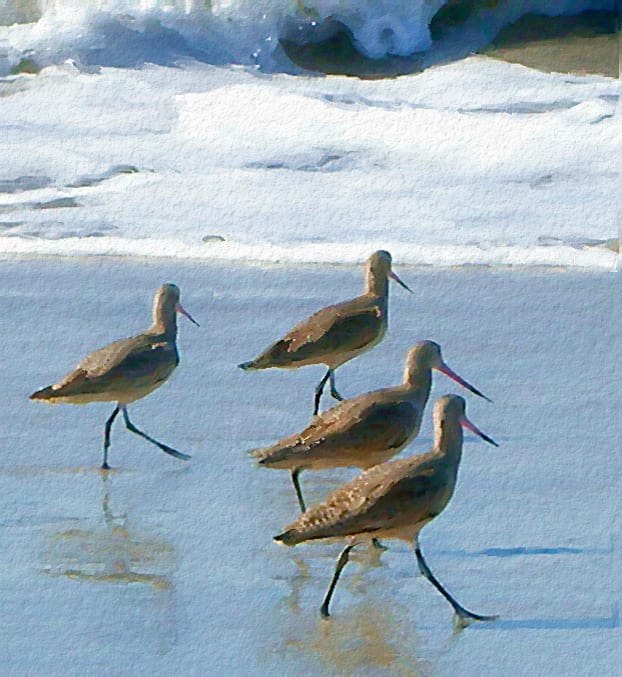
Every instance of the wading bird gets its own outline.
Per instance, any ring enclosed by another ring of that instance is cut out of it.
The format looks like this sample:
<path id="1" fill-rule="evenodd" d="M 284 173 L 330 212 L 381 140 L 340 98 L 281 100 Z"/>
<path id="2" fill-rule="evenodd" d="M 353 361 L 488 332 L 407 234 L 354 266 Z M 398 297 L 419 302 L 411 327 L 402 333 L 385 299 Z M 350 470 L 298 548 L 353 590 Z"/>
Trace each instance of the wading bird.
<path id="1" fill-rule="evenodd" d="M 181 313 L 198 326 L 197 322 L 179 304 L 180 290 L 175 284 L 164 284 L 157 291 L 154 298 L 152 326 L 146 331 L 134 337 L 118 340 L 92 353 L 60 382 L 42 389 L 30 395 L 30 399 L 54 404 L 59 403 L 79 404 L 114 401 L 118 404 L 105 424 L 103 469 L 109 469 L 108 460 L 111 425 L 121 410 L 128 430 L 142 437 L 173 457 L 187 461 L 190 457 L 154 439 L 134 426 L 127 413 L 127 405 L 146 396 L 164 383 L 179 363 L 179 357 L 176 346 L 177 324 L 176 313 Z"/>
<path id="2" fill-rule="evenodd" d="M 431 389 L 431 370 L 436 369 L 480 397 L 488 398 L 459 376 L 444 363 L 439 345 L 432 341 L 420 341 L 408 352 L 402 384 L 366 393 L 344 401 L 315 417 L 309 426 L 301 432 L 284 438 L 271 446 L 250 451 L 260 465 L 271 468 L 290 470 L 301 510 L 305 512 L 305 504 L 299 481 L 301 471 L 353 466 L 365 469 L 386 461 L 401 451 L 418 434 L 423 414 Z"/>
<path id="3" fill-rule="evenodd" d="M 337 582 L 353 548 L 374 538 L 399 539 L 412 543 L 421 573 L 430 581 L 452 606 L 461 626 L 474 621 L 494 620 L 497 616 L 484 616 L 470 612 L 458 603 L 434 576 L 423 557 L 418 539 L 420 530 L 443 511 L 451 498 L 455 487 L 462 451 L 463 439 L 462 426 L 495 446 L 499 446 L 466 418 L 464 398 L 448 394 L 437 401 L 434 408 L 434 447 L 428 454 L 383 463 L 364 472 L 332 493 L 325 501 L 311 508 L 285 528 L 284 532 L 275 537 L 275 541 L 291 546 L 311 540 L 340 537 L 350 540 L 339 556 L 333 577 L 321 607 L 321 615 L 326 619 L 329 615 L 329 604 Z"/>
<path id="4" fill-rule="evenodd" d="M 255 359 L 238 365 L 242 370 L 255 370 L 271 368 L 283 368 L 290 369 L 315 364 L 326 364 L 327 371 L 315 390 L 314 415 L 318 413 L 320 401 L 326 382 L 330 382 L 330 394 L 337 400 L 343 399 L 336 389 L 334 371 L 341 365 L 378 344 L 386 332 L 388 320 L 388 281 L 390 277 L 411 293 L 411 289 L 391 270 L 392 260 L 390 252 L 379 250 L 370 256 L 366 264 L 365 293 L 353 299 L 324 308 L 298 324 L 284 337 L 269 347 Z"/>

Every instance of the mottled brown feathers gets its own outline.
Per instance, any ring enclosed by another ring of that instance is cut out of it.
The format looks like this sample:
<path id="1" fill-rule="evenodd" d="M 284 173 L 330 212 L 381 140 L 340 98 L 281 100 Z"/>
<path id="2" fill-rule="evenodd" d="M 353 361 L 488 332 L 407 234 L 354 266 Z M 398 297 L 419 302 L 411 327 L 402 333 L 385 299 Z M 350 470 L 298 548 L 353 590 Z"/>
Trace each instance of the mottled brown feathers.
<path id="1" fill-rule="evenodd" d="M 337 305 L 324 308 L 296 326 L 284 337 L 268 348 L 253 361 L 239 365 L 244 369 L 257 369 L 294 366 L 298 363 L 313 360 L 320 364 L 324 358 L 328 360 L 337 353 L 348 353 L 361 350 L 378 338 L 384 330 L 384 317 L 380 304 L 374 303 L 360 309 L 353 309 L 351 305 L 357 305 L 358 299 Z"/>
<path id="2" fill-rule="evenodd" d="M 374 452 L 389 452 L 389 456 L 400 450 L 418 430 L 423 408 L 417 401 L 406 401 L 401 388 L 387 388 L 345 401 L 315 417 L 310 425 L 301 432 L 284 438 L 273 445 L 250 451 L 260 464 L 268 467 L 295 468 L 312 467 L 314 461 L 334 466 L 351 465 L 364 468 L 374 464 Z M 334 463 L 329 460 L 333 455 Z"/>
<path id="3" fill-rule="evenodd" d="M 420 457 L 390 461 L 370 468 L 334 492 L 323 502 L 305 512 L 296 520 L 287 526 L 283 533 L 274 538 L 278 541 L 290 546 L 308 540 L 378 532 L 401 526 L 404 521 L 425 520 L 435 501 L 438 491 L 442 491 L 444 479 L 443 467 L 433 462 L 437 456 L 432 453 Z"/>

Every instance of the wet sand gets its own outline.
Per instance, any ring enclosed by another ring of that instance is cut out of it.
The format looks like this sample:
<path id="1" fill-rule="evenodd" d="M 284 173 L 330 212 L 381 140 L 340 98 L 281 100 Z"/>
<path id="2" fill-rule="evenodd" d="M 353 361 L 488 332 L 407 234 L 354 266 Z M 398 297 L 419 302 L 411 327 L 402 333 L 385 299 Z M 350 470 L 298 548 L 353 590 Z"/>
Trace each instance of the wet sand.
<path id="1" fill-rule="evenodd" d="M 478 51 L 478 53 L 548 72 L 563 72 L 581 75 L 598 74 L 619 78 L 620 52 L 620 39 L 615 12 L 598 12 L 586 12 L 573 16 L 557 16 L 551 17 L 527 14 L 513 24 L 505 27 L 494 39 L 490 45 Z M 329 74 L 346 74 L 372 79 L 416 73 L 422 69 L 422 54 L 409 57 L 392 57 L 376 60 L 369 59 L 359 53 L 346 33 L 339 33 L 329 39 L 317 44 L 298 45 L 284 41 L 283 46 L 289 57 L 301 67 Z M 470 15 L 448 11 L 431 25 L 433 40 L 438 40 L 459 27 Z M 450 50 L 442 61 L 451 60 Z M 456 58 L 462 58 L 466 55 L 461 52 Z"/>
<path id="2" fill-rule="evenodd" d="M 340 544 L 312 544 L 286 550 L 270 540 L 297 513 L 296 499 L 286 472 L 256 469 L 245 451 L 305 426 L 311 413 L 313 389 L 323 369 L 245 373 L 236 368 L 297 320 L 330 301 L 358 293 L 363 281 L 356 267 L 232 266 L 174 260 L 51 259 L 3 260 L 0 266 L 0 311 L 3 317 L 4 412 L 0 425 L 0 510 L 3 536 L 0 577 L 4 624 L 0 673 L 15 675 L 77 675 L 421 675 L 428 676 L 536 674 L 614 674 L 622 658 L 622 634 L 619 624 L 621 383 L 617 366 L 621 345 L 619 274 L 564 271 L 395 268 L 416 294 L 391 288 L 390 330 L 382 345 L 337 371 L 337 385 L 345 396 L 400 381 L 406 350 L 421 337 L 439 340 L 447 362 L 495 400 L 493 405 L 467 395 L 469 417 L 502 444 L 497 450 L 468 437 L 456 492 L 448 509 L 422 532 L 422 547 L 433 570 L 460 601 L 477 612 L 501 614 L 501 620 L 454 633 L 449 606 L 419 574 L 407 545 L 395 544 L 377 560 L 359 552 L 343 574 L 329 622 L 320 620 L 318 611 Z M 194 457 L 188 464 L 175 460 L 115 425 L 110 457 L 114 471 L 104 477 L 99 471 L 103 425 L 112 407 L 104 405 L 50 407 L 27 401 L 29 392 L 58 378 L 90 350 L 148 326 L 153 289 L 166 280 L 180 284 L 183 304 L 203 326 L 180 322 L 181 366 L 165 386 L 129 409 L 137 426 Z M 354 472 L 302 473 L 302 485 L 311 504 Z M 430 410 L 426 411 L 421 436 L 403 454 L 420 453 L 431 446 Z M 456 387 L 437 375 L 431 401 Z"/>
<path id="3" fill-rule="evenodd" d="M 527 15 L 517 22 L 501 31 L 490 46 L 481 52 L 485 55 L 548 72 L 565 72 L 579 75 L 592 74 L 600 74 L 619 78 L 620 64 L 620 37 L 616 30 L 615 16 L 604 12 L 587 12 L 577 17 L 543 17 L 535 15 Z"/>

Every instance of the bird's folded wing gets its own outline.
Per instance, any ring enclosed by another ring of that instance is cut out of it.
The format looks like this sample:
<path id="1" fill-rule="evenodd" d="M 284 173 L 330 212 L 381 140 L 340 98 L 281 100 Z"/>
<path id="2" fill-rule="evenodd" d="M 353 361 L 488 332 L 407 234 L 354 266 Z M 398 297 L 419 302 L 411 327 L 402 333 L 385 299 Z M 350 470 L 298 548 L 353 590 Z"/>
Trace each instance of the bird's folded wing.
<path id="1" fill-rule="evenodd" d="M 332 306 L 319 311 L 308 319 L 293 328 L 283 339 L 287 346 L 287 351 L 291 353 L 297 353 L 307 346 L 313 345 L 315 351 L 328 353 L 337 349 L 344 352 L 364 347 L 376 337 L 381 326 L 381 313 L 379 307 L 374 305 L 354 311 L 342 309 L 337 306 Z"/>
<path id="2" fill-rule="evenodd" d="M 152 343 L 144 334 L 139 336 L 118 340 L 90 354 L 71 372 L 58 384 L 54 386 L 55 390 L 65 389 L 84 381 L 95 381 L 100 378 L 106 376 L 129 360 L 134 361 L 139 361 L 145 356 L 151 354 L 153 347 Z"/>
<path id="3" fill-rule="evenodd" d="M 139 336 L 118 340 L 90 354 L 79 364 L 77 368 L 83 371 L 88 378 L 96 378 L 106 373 L 121 363 L 131 354 L 138 354 L 151 348 L 151 343 L 143 334 Z"/>
<path id="4" fill-rule="evenodd" d="M 301 432 L 290 435 L 281 439 L 274 444 L 269 446 L 251 450 L 249 454 L 254 457 L 261 463 L 268 464 L 297 456 L 304 456 L 308 451 L 328 442 L 332 448 L 334 440 L 345 439 L 350 423 L 359 423 L 369 409 L 373 408 L 375 400 L 369 398 L 373 393 L 366 394 L 341 402 L 334 407 L 314 417 L 310 425 Z"/>
<path id="5" fill-rule="evenodd" d="M 300 443 L 304 445 L 316 443 L 321 440 L 333 446 L 364 447 L 388 449 L 401 446 L 408 438 L 418 423 L 418 416 L 416 406 L 409 402 L 386 402 L 381 399 L 383 391 L 378 391 L 378 396 L 374 398 L 374 392 L 343 402 L 315 419 L 307 429 L 300 434 Z"/>
<path id="6" fill-rule="evenodd" d="M 436 467 L 426 463 L 426 455 L 413 467 L 413 459 L 403 459 L 378 465 L 362 473 L 329 496 L 324 502 L 309 509 L 285 529 L 285 533 L 291 532 L 296 541 L 377 531 L 391 526 L 392 521 L 402 520 L 402 511 L 409 510 L 408 516 L 416 523 L 420 512 L 422 519 L 427 515 L 437 493 L 439 484 L 436 477 Z"/>

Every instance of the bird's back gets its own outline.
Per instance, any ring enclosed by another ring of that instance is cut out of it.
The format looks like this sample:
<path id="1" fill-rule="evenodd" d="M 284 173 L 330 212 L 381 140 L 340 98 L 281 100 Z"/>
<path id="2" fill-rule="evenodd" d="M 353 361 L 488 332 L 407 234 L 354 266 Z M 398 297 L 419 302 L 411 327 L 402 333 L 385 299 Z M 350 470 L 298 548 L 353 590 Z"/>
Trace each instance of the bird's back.
<path id="1" fill-rule="evenodd" d="M 452 487 L 448 489 L 449 470 L 437 453 L 431 452 L 423 456 L 386 462 L 363 472 L 334 492 L 323 502 L 309 509 L 287 527 L 276 539 L 287 545 L 294 545 L 304 541 L 325 538 L 351 536 L 362 534 L 380 537 L 412 538 L 412 530 L 416 531 L 442 511 L 449 499 Z"/>
<path id="2" fill-rule="evenodd" d="M 382 462 L 394 455 L 418 433 L 421 417 L 421 411 L 417 404 L 403 397 L 403 388 L 399 386 L 367 393 L 345 401 L 315 417 L 311 424 L 300 433 L 283 438 L 274 445 L 251 452 L 263 466 L 278 468 L 309 468 L 316 469 L 349 466 L 367 468 Z"/>
<path id="3" fill-rule="evenodd" d="M 146 332 L 137 336 L 116 341 L 90 354 L 71 372 L 60 382 L 32 394 L 29 399 L 82 404 L 94 401 L 118 401 L 126 404 L 144 396 L 155 389 L 167 379 L 179 362 L 175 341 L 164 336 Z"/>
<path id="4" fill-rule="evenodd" d="M 357 354 L 371 347 L 382 338 L 386 329 L 386 304 L 384 299 L 367 294 L 324 308 L 298 324 L 285 336 L 267 349 L 253 361 L 239 365 L 246 369 L 260 369 L 273 367 L 290 368 L 313 364 L 325 363 L 335 368 Z"/>

